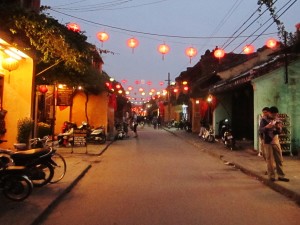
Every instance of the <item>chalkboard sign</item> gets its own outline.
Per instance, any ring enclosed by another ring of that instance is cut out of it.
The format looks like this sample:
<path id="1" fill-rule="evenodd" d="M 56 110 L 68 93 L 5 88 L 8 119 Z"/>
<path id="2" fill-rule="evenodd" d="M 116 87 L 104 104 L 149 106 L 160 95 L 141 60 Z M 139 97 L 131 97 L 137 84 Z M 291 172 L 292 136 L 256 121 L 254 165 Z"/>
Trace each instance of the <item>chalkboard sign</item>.
<path id="1" fill-rule="evenodd" d="M 75 146 L 86 146 L 86 143 L 87 131 L 85 130 L 74 129 L 73 135 L 74 145 Z"/>
<path id="2" fill-rule="evenodd" d="M 71 106 L 72 104 L 72 100 L 73 90 L 72 88 L 64 87 L 62 88 L 58 88 L 57 93 L 57 106 Z"/>

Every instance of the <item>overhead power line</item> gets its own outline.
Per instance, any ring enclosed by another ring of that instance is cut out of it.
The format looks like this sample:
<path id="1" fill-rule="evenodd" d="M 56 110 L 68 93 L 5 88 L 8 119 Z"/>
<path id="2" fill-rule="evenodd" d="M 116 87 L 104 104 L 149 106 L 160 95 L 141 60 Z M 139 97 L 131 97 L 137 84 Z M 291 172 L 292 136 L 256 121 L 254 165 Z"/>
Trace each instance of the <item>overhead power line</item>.
<path id="1" fill-rule="evenodd" d="M 213 36 L 215 37 L 207 36 L 187 36 L 177 35 L 163 34 L 147 32 L 140 31 L 123 28 L 109 25 L 85 19 L 75 16 L 65 13 L 58 11 L 59 10 L 50 9 L 50 10 L 63 15 L 73 18 L 89 23 L 101 26 L 106 27 L 113 29 L 131 33 L 141 34 L 145 35 L 163 37 L 171 38 L 190 39 L 216 39 L 235 38 L 244 38 L 249 37 L 248 35 L 242 36 Z M 269 34 L 262 34 L 265 35 L 271 35 Z M 253 36 L 257 36 L 255 35 L 251 35 L 250 37 Z"/>

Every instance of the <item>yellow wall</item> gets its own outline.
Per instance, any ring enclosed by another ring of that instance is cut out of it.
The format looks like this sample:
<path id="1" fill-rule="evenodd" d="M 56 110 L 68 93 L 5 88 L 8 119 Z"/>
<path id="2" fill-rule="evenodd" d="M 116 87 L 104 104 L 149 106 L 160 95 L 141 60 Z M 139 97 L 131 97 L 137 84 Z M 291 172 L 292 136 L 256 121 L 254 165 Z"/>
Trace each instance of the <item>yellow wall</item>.
<path id="1" fill-rule="evenodd" d="M 2 68 L 2 63 L 3 59 L 8 56 L 4 52 L 0 51 L 0 76 L 4 77 L 3 94 L 3 109 L 8 111 L 5 118 L 6 127 L 7 131 L 5 135 L 0 137 L 2 139 L 8 140 L 9 142 L 1 144 L 1 147 L 6 148 L 13 148 L 13 143 L 16 143 L 17 131 L 17 123 L 19 119 L 26 117 L 30 118 L 32 111 L 32 95 L 33 73 L 33 62 L 32 58 L 24 58 L 19 61 L 19 65 L 18 69 L 10 72 Z"/>
<path id="2" fill-rule="evenodd" d="M 86 97 L 83 92 L 79 91 L 74 97 L 73 102 L 73 106 L 65 108 L 64 110 L 60 110 L 60 108 L 56 106 L 56 119 L 55 134 L 61 133 L 61 128 L 64 121 L 69 121 L 71 118 L 71 122 L 75 122 L 79 126 L 83 121 L 87 121 L 85 114 L 85 105 Z M 88 116 L 89 124 L 95 127 L 103 125 L 107 128 L 108 115 L 108 100 L 107 93 L 105 92 L 100 95 L 90 95 L 87 107 Z M 69 113 L 71 109 L 71 114 Z"/>

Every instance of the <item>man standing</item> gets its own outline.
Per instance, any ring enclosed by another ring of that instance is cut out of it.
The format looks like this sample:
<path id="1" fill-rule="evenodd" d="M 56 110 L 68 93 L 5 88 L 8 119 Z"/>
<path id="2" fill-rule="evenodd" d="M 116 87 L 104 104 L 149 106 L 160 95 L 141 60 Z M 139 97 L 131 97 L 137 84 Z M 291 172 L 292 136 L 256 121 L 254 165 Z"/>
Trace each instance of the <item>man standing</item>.
<path id="1" fill-rule="evenodd" d="M 259 151 L 258 156 L 262 156 L 264 159 L 265 161 L 266 159 L 266 157 L 264 147 L 263 133 L 259 132 Z M 269 116 L 268 118 L 269 110 L 270 110 L 269 107 L 264 107 L 262 110 L 262 114 L 259 122 L 259 126 L 262 122 L 266 121 L 265 122 L 267 125 L 268 121 Z"/>
<path id="2" fill-rule="evenodd" d="M 268 174 L 270 181 L 275 181 L 275 171 L 274 164 L 275 164 L 278 177 L 278 180 L 287 182 L 290 180 L 287 178 L 285 178 L 285 175 L 283 171 L 283 167 L 282 163 L 283 161 L 281 147 L 280 147 L 278 134 L 280 134 L 282 130 L 282 125 L 281 121 L 279 121 L 277 117 L 278 113 L 278 108 L 274 106 L 273 106 L 269 108 L 268 120 L 263 120 L 261 121 L 259 131 L 263 134 L 264 148 L 266 156 Z"/>

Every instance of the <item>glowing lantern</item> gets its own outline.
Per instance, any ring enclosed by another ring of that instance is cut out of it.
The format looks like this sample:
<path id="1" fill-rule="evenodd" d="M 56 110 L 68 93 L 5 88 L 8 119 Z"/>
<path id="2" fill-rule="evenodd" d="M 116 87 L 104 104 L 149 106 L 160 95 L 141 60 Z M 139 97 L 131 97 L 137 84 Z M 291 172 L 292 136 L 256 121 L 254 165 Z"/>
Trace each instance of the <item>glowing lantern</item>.
<path id="1" fill-rule="evenodd" d="M 271 38 L 267 40 L 266 45 L 268 48 L 275 48 L 277 45 L 277 40 L 273 38 Z"/>
<path id="2" fill-rule="evenodd" d="M 125 80 L 124 78 L 121 82 L 124 84 L 128 83 L 127 82 L 126 78 Z"/>
<path id="3" fill-rule="evenodd" d="M 158 46 L 158 51 L 162 54 L 162 58 L 164 61 L 164 55 L 168 53 L 170 50 L 169 46 L 165 44 L 162 44 Z"/>
<path id="4" fill-rule="evenodd" d="M 121 87 L 120 83 L 119 85 L 118 83 L 116 86 L 117 89 L 120 89 Z"/>
<path id="5" fill-rule="evenodd" d="M 139 85 L 137 84 L 140 84 L 140 82 L 141 81 L 137 80 L 136 79 L 135 84 Z"/>
<path id="6" fill-rule="evenodd" d="M 76 32 L 80 32 L 81 29 L 79 25 L 75 23 L 68 23 L 67 26 L 68 29 L 73 31 Z"/>
<path id="7" fill-rule="evenodd" d="M 46 85 L 40 85 L 38 89 L 42 94 L 43 94 L 47 93 L 48 89 Z"/>
<path id="8" fill-rule="evenodd" d="M 173 93 L 176 93 L 178 92 L 178 89 L 176 88 L 175 87 L 173 91 L 175 92 Z"/>
<path id="9" fill-rule="evenodd" d="M 164 85 L 164 82 L 162 81 L 160 82 L 159 83 L 160 86 Z"/>
<path id="10" fill-rule="evenodd" d="M 147 81 L 147 85 L 150 85 L 148 86 L 152 85 L 152 82 L 151 81 Z"/>
<path id="11" fill-rule="evenodd" d="M 134 90 L 133 89 L 132 85 L 131 87 L 130 85 L 127 89 L 130 91 Z"/>
<path id="12" fill-rule="evenodd" d="M 188 86 L 184 86 L 183 90 L 184 88 L 184 91 L 188 91 L 189 87 L 188 89 Z"/>
<path id="13" fill-rule="evenodd" d="M 216 48 L 214 52 L 214 56 L 219 59 L 223 58 L 225 54 L 225 51 L 223 49 L 217 48 Z"/>
<path id="14" fill-rule="evenodd" d="M 192 57 L 196 56 L 197 54 L 197 49 L 196 49 L 192 47 L 188 47 L 185 51 L 185 53 L 190 59 L 190 64 L 191 62 Z"/>
<path id="15" fill-rule="evenodd" d="M 97 35 L 98 40 L 102 43 L 103 46 L 103 42 L 107 41 L 109 39 L 109 35 L 105 32 L 98 32 Z"/>
<path id="16" fill-rule="evenodd" d="M 143 92 L 145 90 L 143 88 L 139 88 L 139 92 Z"/>
<path id="17" fill-rule="evenodd" d="M 131 38 L 127 40 L 127 43 L 128 47 L 132 48 L 132 52 L 134 52 L 134 48 L 136 48 L 137 47 L 139 43 L 137 39 L 133 38 Z"/>
<path id="18" fill-rule="evenodd" d="M 8 82 L 9 84 L 10 82 L 10 72 L 14 70 L 18 69 L 19 65 L 19 61 L 13 58 L 7 58 L 3 60 L 2 63 L 2 68 L 9 71 Z"/>
<path id="19" fill-rule="evenodd" d="M 149 90 L 152 92 L 153 92 L 157 91 L 154 89 Z"/>
<path id="20" fill-rule="evenodd" d="M 247 45 L 243 48 L 243 52 L 246 54 L 250 54 L 254 52 L 254 46 L 252 45 Z"/>
<path id="21" fill-rule="evenodd" d="M 17 69 L 19 67 L 19 63 L 18 60 L 17 60 L 13 58 L 7 58 L 2 61 L 2 65 L 3 69 L 8 70 L 10 72 Z"/>

